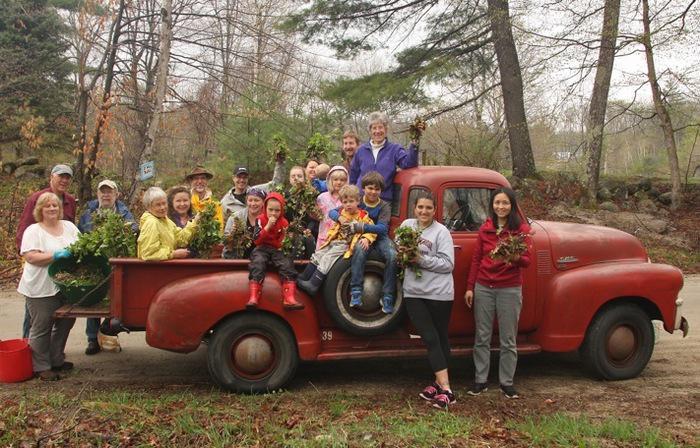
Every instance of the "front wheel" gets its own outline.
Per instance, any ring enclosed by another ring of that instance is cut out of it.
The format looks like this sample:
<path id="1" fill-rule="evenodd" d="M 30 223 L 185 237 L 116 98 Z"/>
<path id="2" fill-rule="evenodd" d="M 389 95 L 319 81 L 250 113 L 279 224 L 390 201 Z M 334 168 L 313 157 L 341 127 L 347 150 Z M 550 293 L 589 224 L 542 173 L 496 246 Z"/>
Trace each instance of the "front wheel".
<path id="1" fill-rule="evenodd" d="M 654 334 L 651 320 L 643 310 L 632 304 L 612 305 L 601 311 L 594 319 L 588 330 L 583 344 L 580 349 L 580 353 L 586 367 L 597 377 L 608 380 L 619 380 L 633 378 L 639 375 L 646 366 L 652 354 L 654 346 Z"/>
<path id="2" fill-rule="evenodd" d="M 294 335 L 286 325 L 275 317 L 261 313 L 248 312 L 232 317 L 215 329 L 207 353 L 207 363 L 210 374 L 216 383 L 222 388 L 237 392 L 250 393 L 266 392 L 283 387 L 293 376 L 298 365 L 298 355 Z"/>

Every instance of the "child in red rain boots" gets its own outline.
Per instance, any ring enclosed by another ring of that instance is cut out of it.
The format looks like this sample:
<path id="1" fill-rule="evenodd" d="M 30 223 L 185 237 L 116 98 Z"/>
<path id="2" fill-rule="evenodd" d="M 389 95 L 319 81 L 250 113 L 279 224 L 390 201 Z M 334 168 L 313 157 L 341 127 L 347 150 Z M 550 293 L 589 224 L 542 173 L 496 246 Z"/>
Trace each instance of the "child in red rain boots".
<path id="1" fill-rule="evenodd" d="M 262 290 L 262 284 L 268 263 L 272 263 L 278 270 L 282 280 L 283 294 L 283 304 L 285 308 L 290 310 L 303 309 L 304 305 L 298 302 L 295 298 L 296 285 L 295 280 L 297 275 L 292 259 L 284 254 L 281 249 L 282 243 L 289 223 L 284 216 L 285 200 L 281 194 L 273 192 L 268 194 L 264 202 L 264 213 L 259 217 L 255 232 L 255 248 L 251 255 L 251 261 L 249 265 L 249 276 L 250 298 L 245 307 L 252 309 L 257 308 Z"/>

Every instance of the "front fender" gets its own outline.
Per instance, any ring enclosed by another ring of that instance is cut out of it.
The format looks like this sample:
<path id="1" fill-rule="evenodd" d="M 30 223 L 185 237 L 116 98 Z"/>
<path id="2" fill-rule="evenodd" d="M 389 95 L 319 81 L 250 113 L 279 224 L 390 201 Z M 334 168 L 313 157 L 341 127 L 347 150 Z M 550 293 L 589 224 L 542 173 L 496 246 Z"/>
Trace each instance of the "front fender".
<path id="1" fill-rule="evenodd" d="M 683 283 L 681 270 L 669 265 L 637 262 L 619 263 L 598 264 L 562 272 L 554 277 L 548 287 L 544 305 L 541 324 L 532 336 L 533 342 L 537 342 L 545 351 L 560 352 L 577 350 L 584 339 L 587 329 L 595 315 L 601 307 L 616 300 L 649 302 L 659 309 L 666 330 L 673 331 L 676 308 L 675 302 Z"/>
<path id="2" fill-rule="evenodd" d="M 245 312 L 245 305 L 249 297 L 248 281 L 248 271 L 235 271 L 226 273 L 214 273 L 191 277 L 171 283 L 160 289 L 151 302 L 148 312 L 146 326 L 146 341 L 150 346 L 171 351 L 187 353 L 197 349 L 206 333 L 215 328 L 218 323 L 234 313 Z M 289 325 L 295 336 L 300 358 L 304 360 L 315 360 L 320 350 L 320 341 L 318 321 L 314 304 L 304 293 L 297 293 L 297 299 L 306 306 L 303 310 L 286 311 L 282 305 L 282 291 L 280 277 L 275 273 L 268 273 L 265 278 L 259 310 L 276 315 Z"/>

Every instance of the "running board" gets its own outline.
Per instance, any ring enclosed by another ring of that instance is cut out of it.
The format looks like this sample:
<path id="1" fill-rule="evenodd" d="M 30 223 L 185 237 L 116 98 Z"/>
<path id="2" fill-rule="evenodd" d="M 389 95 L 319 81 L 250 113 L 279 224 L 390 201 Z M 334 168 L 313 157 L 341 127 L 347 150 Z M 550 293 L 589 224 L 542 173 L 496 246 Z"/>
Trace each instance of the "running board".
<path id="1" fill-rule="evenodd" d="M 317 356 L 317 361 L 329 361 L 353 359 L 390 358 L 413 357 L 422 357 L 427 356 L 427 349 L 423 348 L 411 348 L 407 349 L 393 348 L 391 349 L 359 350 L 345 351 L 331 351 L 322 353 Z M 534 344 L 522 344 L 517 346 L 518 354 L 526 355 L 531 354 L 536 354 L 541 352 L 541 346 Z M 471 356 L 473 352 L 473 347 L 453 347 L 450 352 L 451 356 Z M 491 349 L 493 353 L 500 349 L 496 346 Z"/>
<path id="2" fill-rule="evenodd" d="M 85 307 L 76 306 L 68 304 L 60 307 L 54 313 L 54 318 L 105 318 L 110 317 L 110 305 L 108 304 Z"/>

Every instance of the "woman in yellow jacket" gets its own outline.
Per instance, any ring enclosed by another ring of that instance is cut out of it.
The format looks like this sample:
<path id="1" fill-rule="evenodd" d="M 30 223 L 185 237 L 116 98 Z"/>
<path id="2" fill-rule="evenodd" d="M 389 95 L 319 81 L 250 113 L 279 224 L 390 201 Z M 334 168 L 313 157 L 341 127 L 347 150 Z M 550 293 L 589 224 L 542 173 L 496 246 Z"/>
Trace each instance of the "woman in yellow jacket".
<path id="1" fill-rule="evenodd" d="M 188 257 L 189 253 L 186 247 L 194 234 L 199 214 L 183 228 L 179 228 L 174 222 L 167 217 L 168 210 L 167 195 L 161 188 L 151 187 L 145 193 L 142 200 L 144 207 L 147 211 L 142 214 L 140 221 L 140 232 L 138 240 L 138 257 L 143 260 L 164 260 Z"/>

